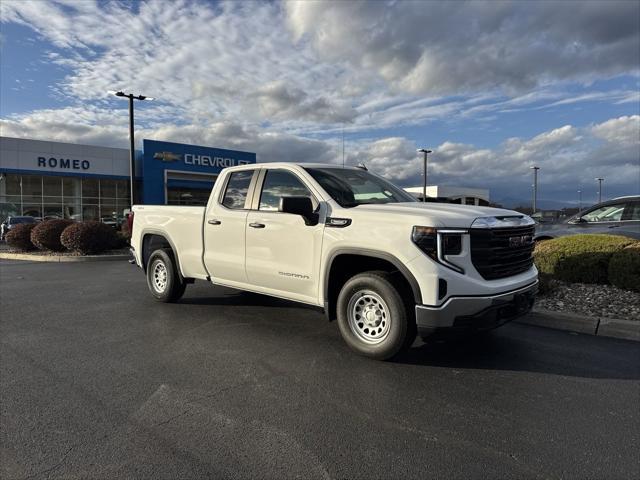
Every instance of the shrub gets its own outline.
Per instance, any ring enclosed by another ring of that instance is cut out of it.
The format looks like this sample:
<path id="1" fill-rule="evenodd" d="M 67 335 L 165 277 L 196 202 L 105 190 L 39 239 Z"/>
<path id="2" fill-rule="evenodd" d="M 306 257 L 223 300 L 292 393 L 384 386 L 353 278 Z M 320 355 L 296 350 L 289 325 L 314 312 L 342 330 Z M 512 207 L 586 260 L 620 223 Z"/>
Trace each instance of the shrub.
<path id="1" fill-rule="evenodd" d="M 33 250 L 36 248 L 31 241 L 31 230 L 38 224 L 34 223 L 27 223 L 23 224 L 18 224 L 6 234 L 6 241 L 9 246 L 21 251 L 26 251 Z"/>
<path id="2" fill-rule="evenodd" d="M 552 293 L 556 288 L 556 282 L 551 276 L 551 275 L 540 272 L 538 278 L 539 282 L 538 287 L 538 294 L 543 295 L 548 295 Z"/>
<path id="3" fill-rule="evenodd" d="M 640 242 L 636 242 L 619 251 L 615 252 L 612 256 L 609 264 L 608 277 L 611 284 L 621 288 L 640 292 Z"/>
<path id="4" fill-rule="evenodd" d="M 608 277 L 609 261 L 614 253 L 635 242 L 633 239 L 621 236 L 593 234 L 567 236 L 542 242 L 536 245 L 534 253 L 534 259 L 537 267 L 540 272 L 551 275 L 556 279 L 569 282 L 592 283 L 608 283 Z"/>
<path id="5" fill-rule="evenodd" d="M 68 226 L 61 234 L 61 243 L 68 249 L 84 255 L 89 254 L 96 254 L 114 248 L 118 248 L 119 240 L 116 231 L 111 227 L 103 223 L 95 221 L 86 221 L 88 222 L 76 223 Z"/>
<path id="6" fill-rule="evenodd" d="M 129 227 L 129 223 L 126 219 L 122 224 L 119 232 L 121 236 L 127 240 L 127 243 L 129 243 L 131 239 L 131 233 L 132 233 Z"/>
<path id="7" fill-rule="evenodd" d="M 74 222 L 72 220 L 64 219 L 55 219 L 51 220 L 47 220 L 40 223 L 31 231 L 31 242 L 38 248 L 42 250 L 59 251 L 63 251 L 64 247 L 60 241 L 60 235 L 65 228 Z"/>

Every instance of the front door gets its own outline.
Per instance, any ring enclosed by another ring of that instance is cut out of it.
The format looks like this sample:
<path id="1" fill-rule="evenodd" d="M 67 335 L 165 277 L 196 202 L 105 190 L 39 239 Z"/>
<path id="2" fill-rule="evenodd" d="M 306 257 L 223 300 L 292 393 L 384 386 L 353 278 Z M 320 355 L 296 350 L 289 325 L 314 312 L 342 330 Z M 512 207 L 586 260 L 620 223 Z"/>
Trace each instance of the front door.
<path id="1" fill-rule="evenodd" d="M 268 169 L 265 174 L 256 210 L 252 210 L 247 216 L 246 251 L 246 267 L 249 283 L 257 287 L 264 292 L 310 303 L 317 304 L 318 296 L 320 257 L 324 224 L 306 225 L 303 216 L 278 212 L 280 198 L 284 196 L 309 196 L 317 209 L 320 204 L 308 187 L 294 172 L 284 169 Z"/>

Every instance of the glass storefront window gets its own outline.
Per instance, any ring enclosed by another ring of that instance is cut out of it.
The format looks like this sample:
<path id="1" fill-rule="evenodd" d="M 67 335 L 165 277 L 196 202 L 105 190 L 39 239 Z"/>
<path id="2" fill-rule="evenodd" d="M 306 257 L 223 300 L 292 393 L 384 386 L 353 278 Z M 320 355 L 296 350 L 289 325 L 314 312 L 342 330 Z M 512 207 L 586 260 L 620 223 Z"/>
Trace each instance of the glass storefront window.
<path id="1" fill-rule="evenodd" d="M 95 199 L 99 198 L 99 180 L 95 179 L 82 179 L 82 197 L 86 199 L 95 198 Z"/>
<path id="2" fill-rule="evenodd" d="M 45 203 L 43 207 L 43 217 L 46 219 L 63 218 L 63 213 L 62 204 L 60 203 L 55 204 Z"/>
<path id="3" fill-rule="evenodd" d="M 77 197 L 81 196 L 81 191 L 80 184 L 81 180 L 76 178 L 63 177 L 62 180 L 63 189 L 63 193 L 62 193 L 64 197 Z"/>
<path id="4" fill-rule="evenodd" d="M 55 196 L 60 197 L 62 194 L 62 181 L 61 177 L 56 177 L 45 176 L 43 179 L 43 196 Z"/>
<path id="5" fill-rule="evenodd" d="M 14 195 L 21 196 L 21 180 L 20 175 L 8 174 L 5 175 L 6 195 Z"/>
<path id="6" fill-rule="evenodd" d="M 75 220 L 82 220 L 81 204 L 80 199 L 65 199 L 63 206 L 63 212 L 64 218 Z"/>
<path id="7" fill-rule="evenodd" d="M 99 206 L 97 205 L 89 205 L 83 204 L 82 209 L 82 219 L 86 221 L 89 220 L 99 220 Z"/>
<path id="8" fill-rule="evenodd" d="M 0 221 L 4 220 L 8 216 L 20 215 L 21 211 L 21 201 L 20 196 L 6 195 L 0 199 Z"/>
<path id="9" fill-rule="evenodd" d="M 101 203 L 100 208 L 100 213 L 102 221 L 114 219 L 117 217 L 117 207 L 115 203 Z"/>
<path id="10" fill-rule="evenodd" d="M 23 197 L 32 196 L 36 196 L 38 197 L 42 196 L 42 177 L 33 175 L 22 175 L 22 193 Z"/>
<path id="11" fill-rule="evenodd" d="M 116 187 L 117 198 L 122 199 L 126 198 L 128 199 L 130 195 L 129 182 L 126 180 L 116 180 L 115 179 Z"/>
<path id="12" fill-rule="evenodd" d="M 42 216 L 41 204 L 34 204 L 25 202 L 23 205 L 22 211 L 21 215 L 28 216 L 37 217 L 41 218 Z"/>
<path id="13" fill-rule="evenodd" d="M 99 220 L 103 217 L 107 221 L 119 220 L 123 215 L 124 210 L 130 208 L 129 191 L 129 182 L 125 180 L 52 176 L 4 174 L 0 184 L 0 216 L 5 217 L 9 215 L 27 215 L 43 218 L 69 218 L 75 220 Z"/>
<path id="14" fill-rule="evenodd" d="M 116 198 L 116 180 L 105 179 L 100 181 L 100 198 Z"/>

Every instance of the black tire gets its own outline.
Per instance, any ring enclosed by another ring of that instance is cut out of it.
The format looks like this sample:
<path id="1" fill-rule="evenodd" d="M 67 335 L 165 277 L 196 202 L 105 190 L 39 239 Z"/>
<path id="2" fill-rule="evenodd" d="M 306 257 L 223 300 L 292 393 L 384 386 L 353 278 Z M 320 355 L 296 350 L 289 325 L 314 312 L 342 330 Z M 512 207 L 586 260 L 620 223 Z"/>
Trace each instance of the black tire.
<path id="1" fill-rule="evenodd" d="M 342 336 L 349 347 L 360 354 L 374 359 L 385 360 L 392 358 L 410 347 L 416 336 L 416 326 L 409 299 L 392 274 L 380 271 L 372 271 L 355 275 L 343 285 L 337 300 L 337 315 L 339 328 Z M 368 316 L 370 310 L 372 316 Z"/>
<path id="2" fill-rule="evenodd" d="M 147 265 L 147 282 L 149 290 L 155 299 L 161 302 L 170 303 L 174 302 L 180 299 L 184 293 L 186 288 L 186 283 L 181 280 L 171 250 L 160 249 L 153 252 L 150 256 Z"/>

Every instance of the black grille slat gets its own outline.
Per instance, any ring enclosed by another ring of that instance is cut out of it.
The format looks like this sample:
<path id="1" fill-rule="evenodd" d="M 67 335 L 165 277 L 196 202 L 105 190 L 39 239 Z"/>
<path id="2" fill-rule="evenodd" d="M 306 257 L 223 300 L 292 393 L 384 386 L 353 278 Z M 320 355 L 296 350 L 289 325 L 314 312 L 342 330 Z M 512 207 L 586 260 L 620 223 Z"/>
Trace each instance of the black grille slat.
<path id="1" fill-rule="evenodd" d="M 535 226 L 520 227 L 496 229 L 471 229 L 471 255 L 472 263 L 483 278 L 490 280 L 509 277 L 527 271 L 534 264 L 532 255 L 534 246 L 533 242 L 523 245 L 510 245 L 510 237 L 530 236 L 533 240 Z"/>

